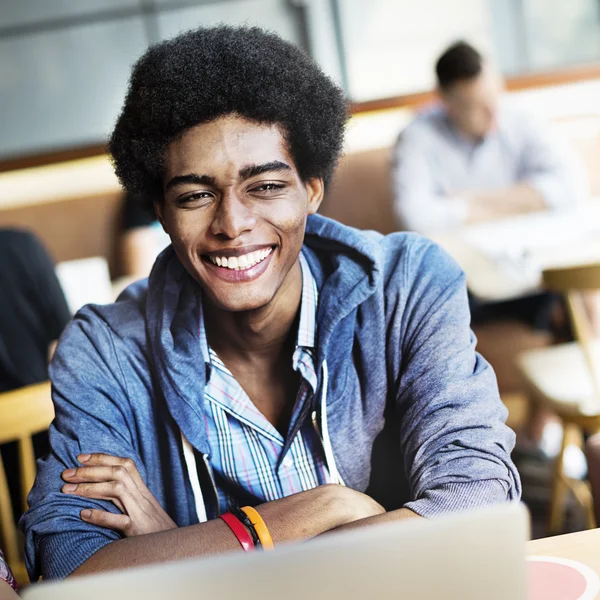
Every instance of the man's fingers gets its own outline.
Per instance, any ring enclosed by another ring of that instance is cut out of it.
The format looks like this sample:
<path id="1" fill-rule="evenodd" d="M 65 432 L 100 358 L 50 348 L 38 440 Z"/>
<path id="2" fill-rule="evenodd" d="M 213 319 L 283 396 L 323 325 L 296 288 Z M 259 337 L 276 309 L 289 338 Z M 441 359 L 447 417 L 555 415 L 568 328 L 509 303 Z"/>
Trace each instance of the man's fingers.
<path id="1" fill-rule="evenodd" d="M 92 454 L 81 454 L 77 457 L 80 462 L 86 466 L 108 466 L 123 467 L 129 474 L 138 487 L 141 489 L 146 487 L 134 461 L 132 459 L 128 458 L 119 457 L 102 453 L 96 453 Z"/>
<path id="2" fill-rule="evenodd" d="M 112 466 L 85 466 L 74 469 L 69 469 L 62 472 L 62 479 L 70 483 L 101 482 L 116 481 L 120 481 L 129 487 L 133 493 L 137 490 L 137 486 L 124 466 L 116 465 Z"/>
<path id="3" fill-rule="evenodd" d="M 132 522 L 129 516 L 121 514 L 116 514 L 106 511 L 94 509 L 84 509 L 81 513 L 81 518 L 86 522 L 118 531 L 124 534 L 131 533 Z"/>
<path id="4" fill-rule="evenodd" d="M 113 502 L 121 512 L 131 514 L 137 507 L 136 501 L 122 482 L 116 481 L 108 481 L 110 482 L 95 483 L 67 484 L 62 487 L 62 493 L 100 500 L 105 500 Z"/>

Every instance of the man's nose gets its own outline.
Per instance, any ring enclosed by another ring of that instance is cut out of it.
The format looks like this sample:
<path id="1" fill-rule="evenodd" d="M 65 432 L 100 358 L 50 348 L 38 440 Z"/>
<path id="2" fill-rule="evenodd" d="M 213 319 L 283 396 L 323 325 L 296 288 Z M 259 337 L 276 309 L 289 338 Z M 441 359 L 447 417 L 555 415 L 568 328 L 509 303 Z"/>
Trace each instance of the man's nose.
<path id="1" fill-rule="evenodd" d="M 229 190 L 224 193 L 219 202 L 211 227 L 211 232 L 216 236 L 221 236 L 231 239 L 235 239 L 245 232 L 252 230 L 256 223 L 256 218 L 248 205 L 232 190 Z"/>

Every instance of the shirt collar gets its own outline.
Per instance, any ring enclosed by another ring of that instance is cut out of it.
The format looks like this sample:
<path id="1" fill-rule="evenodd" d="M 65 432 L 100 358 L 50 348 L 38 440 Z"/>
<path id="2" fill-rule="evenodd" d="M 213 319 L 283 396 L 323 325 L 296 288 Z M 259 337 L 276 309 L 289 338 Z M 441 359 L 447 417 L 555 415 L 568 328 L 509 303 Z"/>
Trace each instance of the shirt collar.
<path id="1" fill-rule="evenodd" d="M 485 136 L 477 141 L 468 137 L 457 128 L 452 121 L 445 110 L 442 114 L 442 119 L 449 133 L 457 144 L 458 143 L 468 151 L 473 152 L 484 145 L 495 133 L 495 129 L 491 131 Z"/>
<path id="2" fill-rule="evenodd" d="M 307 261 L 301 251 L 299 258 L 302 275 L 302 286 L 300 315 L 296 345 L 297 348 L 313 349 L 315 345 L 316 333 L 316 319 L 318 300 L 318 292 L 316 282 L 312 274 Z M 205 362 L 210 365 L 210 350 L 207 339 L 202 306 L 200 302 L 199 331 L 199 341 Z"/>
<path id="3" fill-rule="evenodd" d="M 299 258 L 302 274 L 302 290 L 300 314 L 296 347 L 310 348 L 314 348 L 316 335 L 316 319 L 318 299 L 318 292 L 315 280 L 311 272 L 307 261 L 301 252 Z"/>

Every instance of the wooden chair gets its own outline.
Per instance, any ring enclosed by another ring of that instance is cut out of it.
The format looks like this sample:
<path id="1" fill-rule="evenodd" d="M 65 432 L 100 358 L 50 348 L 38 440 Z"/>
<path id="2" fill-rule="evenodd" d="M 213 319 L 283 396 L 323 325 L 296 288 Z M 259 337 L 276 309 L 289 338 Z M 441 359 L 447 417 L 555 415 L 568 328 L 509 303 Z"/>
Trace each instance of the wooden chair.
<path id="1" fill-rule="evenodd" d="M 594 510 L 596 521 L 596 523 L 600 523 L 600 434 L 594 434 L 586 441 L 586 449 L 585 453 L 588 464 L 588 478 L 590 482 L 594 503 Z"/>
<path id="2" fill-rule="evenodd" d="M 563 528 L 566 496 L 570 488 L 577 501 L 585 508 L 588 528 L 596 527 L 591 493 L 588 483 L 566 477 L 563 470 L 565 450 L 570 444 L 583 445 L 583 433 L 592 434 L 600 430 L 600 340 L 595 338 L 587 306 L 592 295 L 600 290 L 600 264 L 551 269 L 543 272 L 543 282 L 546 289 L 564 294 L 575 341 L 524 352 L 518 358 L 518 364 L 532 400 L 553 412 L 562 420 L 564 431 L 561 449 L 555 463 L 549 515 L 549 534 L 559 533 Z"/>
<path id="3" fill-rule="evenodd" d="M 34 482 L 36 470 L 32 436 L 47 429 L 54 417 L 54 408 L 51 399 L 51 389 L 49 381 L 17 390 L 0 394 L 0 445 L 10 442 L 18 442 L 20 478 L 22 492 L 21 507 L 24 512 L 27 508 L 27 496 Z M 18 582 L 23 585 L 29 582 L 19 545 L 17 525 L 14 520 L 13 509 L 3 462 L 0 459 L 0 543 L 6 558 Z"/>

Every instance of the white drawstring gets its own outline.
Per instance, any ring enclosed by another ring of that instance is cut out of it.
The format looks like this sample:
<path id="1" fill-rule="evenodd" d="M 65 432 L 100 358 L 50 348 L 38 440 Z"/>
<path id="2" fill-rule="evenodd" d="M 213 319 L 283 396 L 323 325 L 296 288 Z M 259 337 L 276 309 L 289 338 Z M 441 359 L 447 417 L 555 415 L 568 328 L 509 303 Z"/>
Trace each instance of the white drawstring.
<path id="1" fill-rule="evenodd" d="M 341 476 L 338 472 L 328 429 L 327 413 L 326 406 L 328 382 L 328 369 L 326 360 L 324 360 L 322 365 L 323 379 L 321 401 L 321 431 L 326 463 L 333 483 L 345 485 Z"/>
<path id="2" fill-rule="evenodd" d="M 200 523 L 206 522 L 207 520 L 206 507 L 205 506 L 197 469 L 197 465 L 194 450 L 192 446 L 181 431 L 183 451 L 185 461 L 191 486 L 193 491 L 197 516 Z"/>

